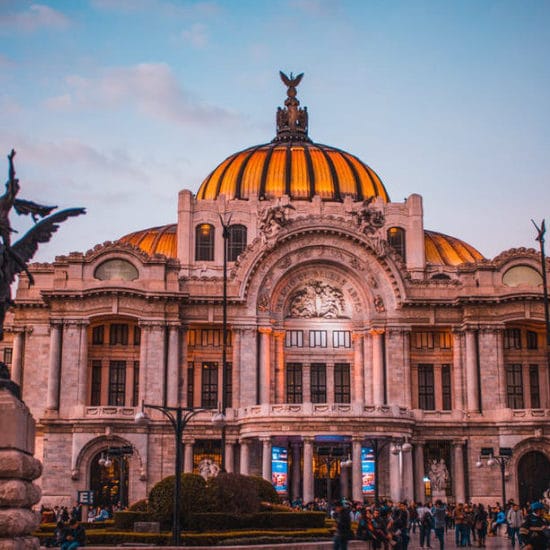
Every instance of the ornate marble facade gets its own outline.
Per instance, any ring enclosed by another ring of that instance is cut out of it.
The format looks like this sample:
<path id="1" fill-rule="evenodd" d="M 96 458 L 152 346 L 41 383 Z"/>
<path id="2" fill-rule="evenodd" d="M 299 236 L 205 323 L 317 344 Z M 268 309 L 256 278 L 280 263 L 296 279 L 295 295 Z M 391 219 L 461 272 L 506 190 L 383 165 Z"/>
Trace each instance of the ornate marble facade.
<path id="1" fill-rule="evenodd" d="M 228 221 L 226 412 L 225 468 L 272 479 L 271 447 L 287 448 L 289 459 L 288 497 L 309 501 L 326 493 L 326 465 L 322 451 L 328 444 L 351 458 L 351 466 L 330 465 L 335 493 L 362 501 L 361 449 L 377 448 L 379 495 L 424 500 L 430 497 L 429 465 L 444 460 L 449 475 L 443 490 L 449 500 L 500 501 L 500 471 L 475 468 L 482 448 L 512 448 L 513 455 L 506 471 L 507 495 L 517 500 L 533 496 L 539 481 L 550 475 L 550 394 L 539 254 L 530 249 L 509 250 L 490 261 L 463 241 L 424 229 L 422 198 L 414 193 L 403 202 L 392 202 L 375 172 L 349 153 L 311 142 L 304 127 L 295 133 L 287 125 L 273 142 L 242 151 L 225 160 L 203 183 L 196 196 L 186 189 L 179 193 L 176 224 L 140 231 L 84 252 L 58 257 L 51 264 L 33 264 L 34 287 L 22 276 L 2 347 L 14 380 L 22 385 L 23 397 L 38 422 L 36 440 L 37 457 L 43 461 L 42 498 L 45 503 L 74 502 L 78 490 L 94 488 L 131 502 L 144 497 L 153 484 L 174 471 L 174 444 L 171 426 L 157 413 L 147 428 L 134 423 L 141 402 L 206 408 L 186 428 L 183 443 L 184 471 L 198 471 L 200 460 L 221 457 L 220 430 L 211 423 L 212 416 L 222 402 L 223 238 L 222 216 Z M 114 459 L 117 470 L 106 475 L 98 460 L 121 447 L 132 452 Z M 393 444 L 411 443 L 413 452 L 390 453 Z"/>

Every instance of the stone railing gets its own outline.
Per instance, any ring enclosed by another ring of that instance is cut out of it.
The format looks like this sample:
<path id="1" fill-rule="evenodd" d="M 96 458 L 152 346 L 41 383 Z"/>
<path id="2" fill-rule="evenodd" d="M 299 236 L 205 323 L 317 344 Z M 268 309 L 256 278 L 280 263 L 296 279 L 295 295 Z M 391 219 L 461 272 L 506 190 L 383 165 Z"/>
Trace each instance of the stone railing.
<path id="1" fill-rule="evenodd" d="M 101 406 L 90 406 L 85 408 L 85 416 L 89 418 L 108 418 L 133 419 L 138 409 L 135 407 Z"/>
<path id="2" fill-rule="evenodd" d="M 410 410 L 404 407 L 384 405 L 380 406 L 355 404 L 345 404 L 341 403 L 323 404 L 312 403 L 292 404 L 284 403 L 286 404 L 271 404 L 257 405 L 243 408 L 238 410 L 236 415 L 240 419 L 252 418 L 265 416 L 272 417 L 283 417 L 302 416 L 310 418 L 335 417 L 358 417 L 412 418 L 412 414 Z"/>

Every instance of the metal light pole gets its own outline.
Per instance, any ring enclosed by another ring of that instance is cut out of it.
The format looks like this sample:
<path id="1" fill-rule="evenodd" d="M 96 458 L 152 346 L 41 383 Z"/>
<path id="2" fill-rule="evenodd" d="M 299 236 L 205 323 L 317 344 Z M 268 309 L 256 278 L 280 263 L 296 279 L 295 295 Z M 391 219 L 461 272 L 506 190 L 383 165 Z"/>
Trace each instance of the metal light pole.
<path id="1" fill-rule="evenodd" d="M 144 408 L 154 409 L 160 411 L 170 422 L 174 431 L 175 441 L 175 484 L 173 504 L 172 533 L 172 542 L 174 546 L 181 546 L 180 504 L 181 492 L 182 452 L 182 436 L 186 426 L 193 417 L 205 409 L 195 409 L 187 407 L 175 407 L 155 405 L 142 403 L 142 410 L 136 414 L 135 421 L 137 424 L 146 425 L 150 423 L 150 417 L 144 412 Z"/>
<path id="2" fill-rule="evenodd" d="M 506 487 L 505 480 L 506 482 L 505 470 L 506 466 L 512 457 L 512 448 L 504 447 L 499 448 L 499 454 L 495 456 L 492 448 L 482 448 L 478 461 L 476 463 L 476 467 L 481 468 L 483 465 L 482 459 L 487 459 L 487 466 L 491 467 L 495 464 L 499 465 L 501 477 L 502 506 L 504 510 L 506 506 Z"/>
<path id="3" fill-rule="evenodd" d="M 550 346 L 550 321 L 549 304 L 548 291 L 546 267 L 546 261 L 544 249 L 545 238 L 546 229 L 545 224 L 545 220 L 543 219 L 539 227 L 533 220 L 531 220 L 537 231 L 537 236 L 536 240 L 540 243 L 541 267 L 543 282 L 543 299 L 545 318 L 546 338 L 547 352 L 550 352 L 549 348 Z"/>

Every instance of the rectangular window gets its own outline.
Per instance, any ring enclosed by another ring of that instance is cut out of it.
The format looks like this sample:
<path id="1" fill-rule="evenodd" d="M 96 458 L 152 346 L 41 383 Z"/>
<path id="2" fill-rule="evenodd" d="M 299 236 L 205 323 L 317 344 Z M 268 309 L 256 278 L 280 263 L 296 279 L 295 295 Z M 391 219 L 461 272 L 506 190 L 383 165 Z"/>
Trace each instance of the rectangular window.
<path id="1" fill-rule="evenodd" d="M 139 365 L 139 361 L 134 361 L 133 366 L 133 389 L 132 406 L 138 406 L 139 402 L 139 372 L 140 368 Z"/>
<path id="2" fill-rule="evenodd" d="M 302 376 L 302 364 L 296 363 L 287 363 L 286 368 L 286 393 L 287 397 L 286 399 L 287 403 L 303 403 Z"/>
<path id="3" fill-rule="evenodd" d="M 225 370 L 225 401 L 226 407 L 232 407 L 232 363 L 226 361 Z"/>
<path id="4" fill-rule="evenodd" d="M 128 338 L 129 328 L 128 324 L 112 323 L 110 326 L 110 337 L 109 341 L 110 345 L 128 345 Z"/>
<path id="5" fill-rule="evenodd" d="M 506 366 L 507 394 L 507 404 L 509 408 L 518 409 L 524 408 L 522 371 L 522 364 L 512 364 Z"/>
<path id="6" fill-rule="evenodd" d="M 531 408 L 540 408 L 540 398 L 539 375 L 539 369 L 538 365 L 533 365 L 529 365 L 529 378 L 530 390 L 531 404 Z"/>
<path id="7" fill-rule="evenodd" d="M 509 329 L 505 329 L 504 334 L 504 349 L 517 349 L 517 350 L 521 349 L 521 330 L 518 328 L 511 328 Z"/>
<path id="8" fill-rule="evenodd" d="M 311 363 L 310 374 L 311 400 L 312 403 L 327 403 L 326 373 L 326 365 L 322 363 Z"/>
<path id="9" fill-rule="evenodd" d="M 138 347 L 141 343 L 141 328 L 138 326 L 134 326 L 133 333 L 133 344 Z"/>
<path id="10" fill-rule="evenodd" d="M 438 334 L 439 346 L 440 349 L 451 349 L 452 347 L 452 340 L 451 333 L 449 332 L 439 332 Z"/>
<path id="11" fill-rule="evenodd" d="M 193 362 L 188 362 L 187 375 L 187 407 L 193 407 L 194 403 L 194 366 Z"/>
<path id="12" fill-rule="evenodd" d="M 336 363 L 334 366 L 334 401 L 337 403 L 351 403 L 350 371 L 350 363 Z"/>
<path id="13" fill-rule="evenodd" d="M 206 408 L 218 408 L 218 364 L 214 362 L 204 362 L 202 365 L 202 373 L 201 382 L 202 386 L 201 391 L 201 407 Z"/>
<path id="14" fill-rule="evenodd" d="M 285 334 L 285 347 L 303 347 L 303 330 L 287 330 Z"/>
<path id="15" fill-rule="evenodd" d="M 99 406 L 101 403 L 101 385 L 102 365 L 100 360 L 92 360 L 91 395 L 90 405 L 94 406 Z"/>
<path id="16" fill-rule="evenodd" d="M 327 348 L 327 330 L 309 330 L 309 348 L 318 347 Z"/>
<path id="17" fill-rule="evenodd" d="M 537 350 L 538 348 L 538 335 L 536 332 L 532 331 L 527 331 L 526 335 L 527 343 L 527 349 L 533 350 Z"/>
<path id="18" fill-rule="evenodd" d="M 346 348 L 351 348 L 351 331 L 346 331 L 336 330 L 332 332 L 333 336 L 333 348 L 339 348 L 341 347 Z"/>
<path id="19" fill-rule="evenodd" d="M 109 380 L 108 403 L 109 406 L 125 406 L 126 374 L 126 365 L 125 361 L 120 361 L 110 361 L 109 368 Z"/>
<path id="20" fill-rule="evenodd" d="M 442 410 L 452 410 L 451 384 L 451 368 L 449 364 L 443 364 L 441 367 L 442 389 Z"/>
<path id="21" fill-rule="evenodd" d="M 11 365 L 12 362 L 13 350 L 11 347 L 8 347 L 3 349 L 3 361 L 7 366 Z"/>
<path id="22" fill-rule="evenodd" d="M 104 343 L 104 325 L 100 325 L 92 328 L 92 345 L 103 345 Z"/>
<path id="23" fill-rule="evenodd" d="M 434 368 L 432 364 L 418 364 L 418 394 L 419 408 L 425 410 L 435 410 L 434 379 Z"/>
<path id="24" fill-rule="evenodd" d="M 434 349 L 434 332 L 429 332 L 423 331 L 421 332 L 414 332 L 412 342 L 413 340 L 413 347 L 417 349 Z"/>

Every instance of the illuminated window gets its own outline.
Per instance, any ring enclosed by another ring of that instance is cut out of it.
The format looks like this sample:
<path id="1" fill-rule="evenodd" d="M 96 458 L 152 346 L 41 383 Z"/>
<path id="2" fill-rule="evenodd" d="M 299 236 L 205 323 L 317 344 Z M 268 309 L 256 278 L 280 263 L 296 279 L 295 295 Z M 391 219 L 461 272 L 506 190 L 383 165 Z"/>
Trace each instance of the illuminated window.
<path id="1" fill-rule="evenodd" d="M 311 401 L 313 403 L 326 403 L 327 399 L 326 376 L 326 365 L 322 363 L 311 363 L 310 373 Z"/>
<path id="2" fill-rule="evenodd" d="M 195 261 L 214 261 L 214 246 L 215 228 L 210 224 L 205 223 L 197 226 L 195 232 Z"/>
<path id="3" fill-rule="evenodd" d="M 434 368 L 432 364 L 418 364 L 418 394 L 419 408 L 425 410 L 435 410 L 434 381 Z"/>
<path id="4" fill-rule="evenodd" d="M 406 253 L 405 234 L 405 230 L 401 228 L 397 227 L 388 228 L 387 235 L 388 244 L 401 256 L 404 261 L 406 261 Z"/>
<path id="5" fill-rule="evenodd" d="M 334 401 L 337 403 L 351 403 L 350 375 L 350 363 L 336 363 L 334 366 Z"/>
<path id="6" fill-rule="evenodd" d="M 302 382 L 302 364 L 296 363 L 287 363 L 286 368 L 286 399 L 287 403 L 303 403 Z"/>
<path id="7" fill-rule="evenodd" d="M 518 409 L 524 408 L 523 389 L 522 368 L 522 364 L 511 364 L 506 366 L 507 399 L 507 404 L 509 408 Z"/>
<path id="8" fill-rule="evenodd" d="M 247 229 L 245 225 L 236 224 L 238 225 L 233 225 L 228 228 L 229 233 L 228 242 L 227 257 L 228 261 L 236 261 L 238 257 L 247 246 Z"/>

